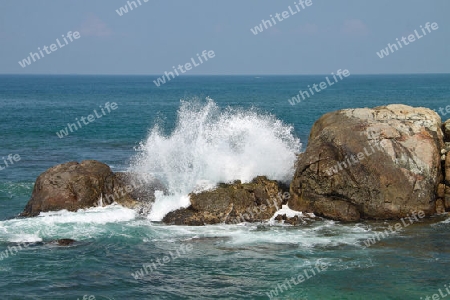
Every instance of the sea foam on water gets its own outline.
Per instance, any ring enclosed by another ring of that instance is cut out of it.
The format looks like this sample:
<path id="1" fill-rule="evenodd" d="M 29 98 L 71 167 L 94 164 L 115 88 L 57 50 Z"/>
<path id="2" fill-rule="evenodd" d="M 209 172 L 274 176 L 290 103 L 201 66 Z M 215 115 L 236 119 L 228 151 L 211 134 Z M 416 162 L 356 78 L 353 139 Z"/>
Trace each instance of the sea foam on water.
<path id="1" fill-rule="evenodd" d="M 236 180 L 247 182 L 260 175 L 265 175 L 270 179 L 288 182 L 293 176 L 296 155 L 301 149 L 300 140 L 295 136 L 293 127 L 284 123 L 273 115 L 259 113 L 255 110 L 232 108 L 221 109 L 212 99 L 208 97 L 206 101 L 181 101 L 175 128 L 169 135 L 164 135 L 160 127 L 156 125 L 150 132 L 148 138 L 140 144 L 137 154 L 129 170 L 140 175 L 151 174 L 163 182 L 169 191 L 169 195 L 157 194 L 155 203 L 149 216 L 151 220 L 159 221 L 169 212 L 175 209 L 189 206 L 189 193 L 210 188 L 221 182 L 229 182 Z"/>

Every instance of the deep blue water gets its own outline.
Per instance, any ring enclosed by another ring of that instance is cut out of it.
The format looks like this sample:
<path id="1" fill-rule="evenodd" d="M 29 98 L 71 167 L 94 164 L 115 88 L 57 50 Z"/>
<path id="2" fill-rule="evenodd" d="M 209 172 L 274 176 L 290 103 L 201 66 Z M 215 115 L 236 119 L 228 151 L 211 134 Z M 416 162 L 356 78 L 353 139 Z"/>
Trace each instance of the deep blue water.
<path id="1" fill-rule="evenodd" d="M 310 128 L 322 114 L 343 108 L 368 107 L 399 103 L 436 109 L 450 105 L 450 75 L 353 75 L 292 107 L 287 101 L 308 86 L 323 81 L 325 76 L 195 76 L 179 77 L 158 88 L 152 82 L 157 76 L 22 76 L 0 75 L 0 158 L 17 153 L 22 159 L 0 172 L 0 253 L 22 242 L 33 242 L 30 246 L 0 261 L 0 299 L 81 299 L 85 294 L 101 299 L 268 299 L 266 293 L 287 279 L 297 275 L 317 261 L 325 262 L 330 266 L 326 271 L 284 292 L 276 299 L 419 299 L 436 292 L 450 282 L 448 275 L 450 256 L 449 222 L 441 217 L 415 225 L 366 249 L 361 248 L 362 241 L 388 225 L 383 222 L 366 222 L 358 224 L 345 224 L 323 220 L 307 226 L 294 227 L 274 226 L 261 230 L 254 225 L 212 226 L 194 228 L 165 226 L 134 215 L 130 211 L 116 207 L 75 213 L 62 212 L 27 220 L 12 219 L 20 213 L 30 197 L 36 177 L 50 167 L 60 163 L 93 159 L 108 163 L 115 171 L 128 169 L 137 148 L 155 124 L 160 124 L 166 135 L 174 131 L 181 99 L 192 101 L 209 97 L 221 108 L 255 109 L 263 115 L 270 114 L 294 128 L 293 134 L 306 146 Z M 193 245 L 193 251 L 165 265 L 141 280 L 135 280 L 131 275 L 145 263 L 162 257 L 184 245 Z M 76 119 L 91 114 L 107 102 L 117 102 L 118 108 L 61 139 L 55 134 Z M 78 243 L 67 248 L 57 246 L 49 242 L 58 238 L 74 238 Z"/>

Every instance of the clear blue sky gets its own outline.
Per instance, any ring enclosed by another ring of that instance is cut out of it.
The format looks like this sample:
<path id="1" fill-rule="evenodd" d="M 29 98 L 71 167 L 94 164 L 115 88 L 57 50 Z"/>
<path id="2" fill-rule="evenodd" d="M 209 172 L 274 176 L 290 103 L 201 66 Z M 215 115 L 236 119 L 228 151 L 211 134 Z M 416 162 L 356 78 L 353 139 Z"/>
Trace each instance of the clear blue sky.
<path id="1" fill-rule="evenodd" d="M 270 14 L 280 13 L 294 7 L 294 0 L 230 0 L 224 1 L 202 0 L 150 0 L 122 16 L 117 15 L 116 9 L 127 4 L 127 0 L 1 0 L 0 5 L 0 73 L 13 74 L 148 74 L 159 75 L 172 70 L 172 66 L 189 62 L 192 57 L 203 50 L 213 50 L 216 55 L 213 59 L 189 71 L 188 75 L 216 74 L 328 74 L 340 68 L 350 70 L 352 74 L 406 73 L 450 73 L 450 0 L 370 0 L 312 0 L 312 5 L 257 35 L 253 34 L 250 29 L 260 24 L 262 19 L 268 19 Z M 382 59 L 375 53 L 400 38 L 420 29 L 427 22 L 438 22 L 438 29 Z M 80 31 L 81 37 L 65 46 L 24 68 L 17 63 L 33 52 L 38 52 L 37 47 L 49 46 L 69 31 Z"/>

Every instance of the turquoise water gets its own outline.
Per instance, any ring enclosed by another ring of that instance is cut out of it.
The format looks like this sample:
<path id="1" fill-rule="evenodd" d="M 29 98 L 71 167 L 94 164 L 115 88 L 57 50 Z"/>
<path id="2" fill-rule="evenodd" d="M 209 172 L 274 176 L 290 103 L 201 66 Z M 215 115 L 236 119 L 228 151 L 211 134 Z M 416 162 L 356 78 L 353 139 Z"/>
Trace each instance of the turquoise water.
<path id="1" fill-rule="evenodd" d="M 120 171 L 136 168 L 143 171 L 151 170 L 153 162 L 149 155 L 160 151 L 161 157 L 196 157 L 185 161 L 190 166 L 180 169 L 187 175 L 177 177 L 172 186 L 181 195 L 190 185 L 183 182 L 195 175 L 196 181 L 226 178 L 235 173 L 237 177 L 264 171 L 278 176 L 275 169 L 282 168 L 282 163 L 268 164 L 274 153 L 288 153 L 301 144 L 305 147 L 312 124 L 324 113 L 343 108 L 374 106 L 399 103 L 436 109 L 450 105 L 450 75 L 406 75 L 352 76 L 292 107 L 287 101 L 309 85 L 322 82 L 325 76 L 200 76 L 180 77 L 158 88 L 152 82 L 153 76 L 14 76 L 0 75 L 1 157 L 18 153 L 22 159 L 0 172 L 0 255 L 6 251 L 9 255 L 0 260 L 0 299 L 79 299 L 92 297 L 106 299 L 269 299 L 267 294 L 288 279 L 314 267 L 318 262 L 328 265 L 326 270 L 282 292 L 275 299 L 419 299 L 436 293 L 450 283 L 448 276 L 448 266 L 450 262 L 449 219 L 438 217 L 412 225 L 368 248 L 364 248 L 364 241 L 389 225 L 385 222 L 364 222 L 352 225 L 322 219 L 297 227 L 250 224 L 191 227 L 167 226 L 127 209 L 116 206 L 79 211 L 47 213 L 32 219 L 16 219 L 30 197 L 36 177 L 51 166 L 64 162 L 97 159 Z M 107 102 L 117 102 L 118 108 L 61 139 L 55 134 L 76 119 L 91 114 Z M 240 161 L 259 162 L 253 169 L 233 171 L 224 174 L 222 168 L 205 168 L 208 163 L 214 165 L 217 157 Z M 196 143 L 180 138 L 184 133 L 195 134 L 198 124 L 212 126 L 207 130 L 202 129 L 212 140 L 218 141 L 217 150 L 212 145 L 203 153 L 198 143 L 205 140 L 195 138 Z M 180 126 L 176 116 L 183 116 L 183 103 L 198 103 L 196 114 L 191 111 L 192 126 Z M 161 263 L 151 272 L 137 281 L 132 274 L 159 258 Z M 78 242 L 69 247 L 60 247 L 51 241 L 59 238 L 72 238 Z M 189 245 L 193 249 L 173 260 L 169 254 Z M 237 136 L 244 136 L 231 150 L 226 141 Z M 161 199 L 163 205 L 178 204 L 176 196 Z M 160 132 L 149 139 L 149 132 L 157 123 Z M 176 170 L 184 160 L 180 158 L 177 165 L 167 164 Z M 223 115 L 234 122 L 223 123 Z M 214 114 L 207 110 L 208 104 L 213 106 Z M 207 121 L 195 123 L 203 115 Z"/>

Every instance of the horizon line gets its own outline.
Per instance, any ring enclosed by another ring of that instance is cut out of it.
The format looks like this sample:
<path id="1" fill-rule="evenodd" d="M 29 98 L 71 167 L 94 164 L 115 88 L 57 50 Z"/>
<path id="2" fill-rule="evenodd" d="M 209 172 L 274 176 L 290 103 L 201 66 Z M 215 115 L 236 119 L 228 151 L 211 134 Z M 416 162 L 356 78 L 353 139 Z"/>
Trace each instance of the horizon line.
<path id="1" fill-rule="evenodd" d="M 105 74 L 100 73 L 96 74 L 86 73 L 63 73 L 59 74 L 51 73 L 0 73 L 0 76 L 5 75 L 34 76 L 32 75 L 39 76 L 45 75 L 48 76 L 155 76 L 159 77 L 163 75 L 159 74 Z M 183 74 L 178 77 L 185 77 L 208 76 L 329 76 L 331 74 L 319 74 L 321 73 L 313 74 L 273 74 L 267 73 L 269 74 L 188 74 Z M 428 73 L 354 73 L 349 75 L 369 76 L 370 75 L 443 75 L 450 74 L 450 72 L 432 72 Z"/>

